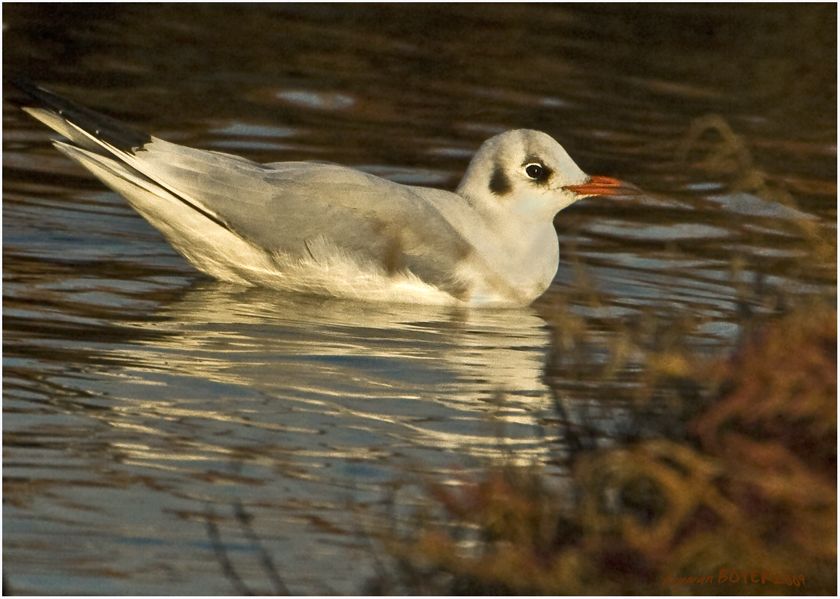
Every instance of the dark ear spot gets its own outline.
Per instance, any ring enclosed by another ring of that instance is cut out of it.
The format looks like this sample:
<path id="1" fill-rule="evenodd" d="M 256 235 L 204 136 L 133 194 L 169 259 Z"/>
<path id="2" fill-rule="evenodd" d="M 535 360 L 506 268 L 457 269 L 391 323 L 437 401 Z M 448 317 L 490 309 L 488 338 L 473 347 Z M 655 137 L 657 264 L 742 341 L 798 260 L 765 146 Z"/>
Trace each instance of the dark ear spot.
<path id="1" fill-rule="evenodd" d="M 496 166 L 493 171 L 489 184 L 489 188 L 491 192 L 497 195 L 504 195 L 510 192 L 512 188 L 510 181 L 500 166 Z"/>

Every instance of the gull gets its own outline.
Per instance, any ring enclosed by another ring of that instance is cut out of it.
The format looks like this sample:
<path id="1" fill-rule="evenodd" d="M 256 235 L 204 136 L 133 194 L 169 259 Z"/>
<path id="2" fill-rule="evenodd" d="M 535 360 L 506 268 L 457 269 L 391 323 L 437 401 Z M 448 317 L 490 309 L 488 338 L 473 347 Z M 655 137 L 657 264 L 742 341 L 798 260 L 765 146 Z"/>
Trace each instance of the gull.
<path id="1" fill-rule="evenodd" d="M 552 283 L 559 265 L 559 241 L 552 222 L 557 213 L 583 197 L 620 194 L 628 187 L 614 178 L 585 175 L 558 142 L 544 132 L 522 129 L 506 131 L 485 141 L 476 152 L 455 192 L 400 184 L 355 169 L 328 163 L 296 161 L 263 164 L 229 154 L 186 147 L 148 135 L 29 82 L 15 82 L 29 97 L 21 109 L 67 139 L 52 144 L 120 195 L 200 271 L 226 282 L 311 294 L 375 301 L 472 306 L 526 306 L 546 291 Z"/>

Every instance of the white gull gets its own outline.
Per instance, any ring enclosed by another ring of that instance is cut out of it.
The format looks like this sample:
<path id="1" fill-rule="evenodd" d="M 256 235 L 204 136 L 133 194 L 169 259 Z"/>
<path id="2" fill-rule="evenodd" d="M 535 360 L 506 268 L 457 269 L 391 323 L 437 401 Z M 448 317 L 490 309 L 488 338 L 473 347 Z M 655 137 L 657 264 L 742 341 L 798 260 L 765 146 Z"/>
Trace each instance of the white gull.
<path id="1" fill-rule="evenodd" d="M 22 109 L 68 139 L 53 144 L 120 194 L 199 270 L 224 281 L 322 295 L 394 302 L 469 305 L 528 305 L 550 286 L 558 268 L 559 246 L 552 220 L 557 213 L 582 197 L 615 194 L 628 189 L 619 180 L 585 175 L 556 140 L 541 131 L 518 129 L 500 134 L 482 143 L 455 192 L 400 184 L 344 166 L 310 162 L 282 162 L 262 164 L 224 153 L 190 148 L 149 136 L 28 82 L 17 83 L 31 98 Z"/>

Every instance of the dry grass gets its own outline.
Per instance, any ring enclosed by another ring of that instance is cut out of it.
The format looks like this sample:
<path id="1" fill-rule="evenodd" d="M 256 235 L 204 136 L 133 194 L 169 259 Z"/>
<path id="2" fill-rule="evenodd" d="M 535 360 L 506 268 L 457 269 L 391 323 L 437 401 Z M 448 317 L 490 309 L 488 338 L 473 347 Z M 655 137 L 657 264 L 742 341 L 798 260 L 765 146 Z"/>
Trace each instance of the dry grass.
<path id="1" fill-rule="evenodd" d="M 432 485 L 428 491 L 445 518 L 422 520 L 411 534 L 384 540 L 402 578 L 412 592 L 498 594 L 659 594 L 663 593 L 736 594 L 834 594 L 836 585 L 836 315 L 831 306 L 818 305 L 770 323 L 729 358 L 694 363 L 694 373 L 716 396 L 690 424 L 691 437 L 683 441 L 661 439 L 641 441 L 627 446 L 583 453 L 573 462 L 568 486 L 557 488 L 536 468 L 493 467 L 477 480 L 466 480 L 458 490 Z M 733 570 L 765 582 L 731 582 Z"/>

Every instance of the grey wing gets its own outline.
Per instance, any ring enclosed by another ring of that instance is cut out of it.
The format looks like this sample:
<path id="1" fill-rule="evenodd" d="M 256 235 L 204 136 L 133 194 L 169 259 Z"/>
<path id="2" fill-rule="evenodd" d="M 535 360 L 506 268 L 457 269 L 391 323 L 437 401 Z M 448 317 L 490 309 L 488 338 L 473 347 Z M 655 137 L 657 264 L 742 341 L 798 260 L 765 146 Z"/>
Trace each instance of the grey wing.
<path id="1" fill-rule="evenodd" d="M 190 204 L 215 216 L 238 235 L 267 250 L 318 259 L 318 249 L 325 242 L 356 259 L 375 263 L 391 274 L 407 269 L 426 282 L 457 295 L 464 290 L 456 275 L 458 263 L 471 253 L 471 246 L 422 193 L 446 194 L 440 191 L 409 188 L 366 173 L 335 165 L 295 162 L 261 165 L 236 156 L 189 148 L 154 139 L 135 154 L 132 166 Z"/>
<path id="2" fill-rule="evenodd" d="M 408 269 L 423 280 L 457 295 L 462 286 L 454 275 L 461 260 L 472 252 L 471 246 L 422 194 L 442 192 L 409 188 L 355 170 L 337 166 L 311 163 L 283 163 L 264 166 L 233 155 L 188 148 L 149 136 L 33 84 L 18 81 L 16 85 L 30 96 L 22 107 L 34 117 L 72 141 L 75 146 L 58 145 L 85 165 L 108 165 L 108 178 L 123 179 L 153 192 L 143 197 L 165 198 L 205 217 L 209 226 L 224 227 L 258 247 L 303 256 L 311 253 L 311 244 L 323 239 L 353 257 L 378 263 L 387 273 Z M 153 202 L 144 206 L 146 218 L 156 211 Z"/>

